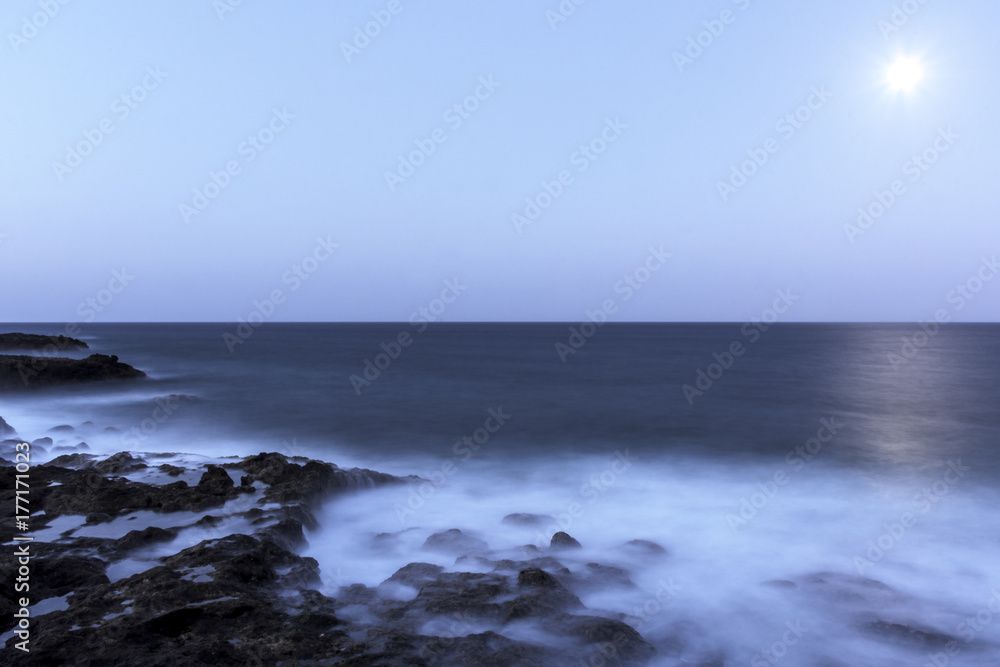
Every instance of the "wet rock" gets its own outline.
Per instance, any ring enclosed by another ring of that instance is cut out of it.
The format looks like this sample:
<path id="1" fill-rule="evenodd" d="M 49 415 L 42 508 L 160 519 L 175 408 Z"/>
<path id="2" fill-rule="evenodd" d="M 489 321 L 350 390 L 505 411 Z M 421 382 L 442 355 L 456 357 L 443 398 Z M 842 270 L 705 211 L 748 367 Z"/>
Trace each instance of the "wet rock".
<path id="1" fill-rule="evenodd" d="M 433 564 L 419 562 L 415 562 L 402 567 L 386 580 L 386 582 L 399 583 L 417 588 L 435 579 L 437 575 L 443 571 L 443 567 Z"/>
<path id="2" fill-rule="evenodd" d="M 172 541 L 177 536 L 177 531 L 152 526 L 141 530 L 135 530 L 131 531 L 121 538 L 116 541 L 117 548 L 122 551 L 128 551 L 153 545 L 159 543 Z"/>
<path id="3" fill-rule="evenodd" d="M 156 468 L 160 471 L 165 473 L 170 476 L 175 477 L 180 475 L 184 473 L 185 469 L 180 467 L 168 464 L 161 464 Z"/>
<path id="4" fill-rule="evenodd" d="M 248 457 L 237 463 L 226 463 L 223 467 L 241 469 L 254 480 L 270 485 L 265 492 L 264 499 L 269 502 L 275 502 L 288 505 L 300 503 L 315 506 L 324 498 L 336 492 L 372 487 L 380 485 L 402 483 L 402 479 L 387 474 L 361 469 L 344 470 L 332 465 L 308 459 L 302 465 L 288 460 L 284 455 L 276 453 L 261 453 L 254 456 Z"/>
<path id="5" fill-rule="evenodd" d="M 140 458 L 134 457 L 128 452 L 123 451 L 115 454 L 95 464 L 95 469 L 99 472 L 107 474 L 116 474 L 132 472 L 138 470 L 147 468 L 149 466 Z"/>
<path id="6" fill-rule="evenodd" d="M 942 632 L 929 628 L 914 625 L 890 622 L 882 620 L 874 620 L 862 624 L 862 629 L 871 635 L 891 641 L 906 644 L 923 651 L 942 649 L 951 642 L 959 643 L 957 638 Z"/>
<path id="7" fill-rule="evenodd" d="M 451 529 L 446 531 L 432 534 L 425 541 L 423 545 L 424 549 L 446 553 L 457 554 L 484 553 L 488 548 L 487 543 L 480 539 L 467 535 L 458 529 Z"/>
<path id="8" fill-rule="evenodd" d="M 269 526 L 259 533 L 261 537 L 267 538 L 275 542 L 285 548 L 290 550 L 300 548 L 307 545 L 307 542 L 303 532 L 303 527 L 301 521 L 291 518 L 284 518 L 277 523 Z"/>
<path id="9" fill-rule="evenodd" d="M 572 548 L 576 549 L 581 548 L 581 544 L 565 532 L 559 531 L 552 536 L 550 543 L 550 548 L 559 549 Z"/>
<path id="10" fill-rule="evenodd" d="M 197 486 L 199 491 L 213 495 L 225 495 L 230 493 L 233 489 L 234 483 L 228 472 L 219 466 L 213 465 L 208 465 L 206 471 L 201 477 Z"/>
<path id="11" fill-rule="evenodd" d="M 641 556 L 648 557 L 660 557 L 667 556 L 669 553 L 667 549 L 653 541 L 641 539 L 636 539 L 628 541 L 625 546 L 627 550 Z"/>
<path id="12" fill-rule="evenodd" d="M 33 562 L 32 571 L 31 591 L 40 599 L 65 595 L 74 591 L 78 594 L 100 584 L 107 584 L 109 580 L 105 573 L 105 563 L 97 558 L 68 555 L 37 559 Z"/>
<path id="13" fill-rule="evenodd" d="M 74 453 L 61 455 L 42 465 L 48 466 L 79 469 L 83 468 L 92 467 L 94 461 L 97 457 L 91 454 Z"/>
<path id="14" fill-rule="evenodd" d="M 554 634 L 573 638 L 596 651 L 595 655 L 601 655 L 607 659 L 607 664 L 644 664 L 656 654 L 655 649 L 643 639 L 637 631 L 627 624 L 615 620 L 599 617 L 564 614 L 555 618 L 549 628 Z"/>
<path id="15" fill-rule="evenodd" d="M 530 617 L 550 616 L 567 611 L 580 609 L 584 607 L 580 600 L 552 575 L 538 568 L 529 568 L 519 572 L 517 581 L 518 597 L 504 605 L 504 622 Z"/>
<path id="16" fill-rule="evenodd" d="M 545 515 L 541 515 L 526 513 L 515 513 L 506 515 L 502 520 L 502 523 L 507 524 L 532 527 L 537 526 L 549 525 L 555 521 L 553 517 Z"/>
<path id="17" fill-rule="evenodd" d="M 88 344 L 83 341 L 63 335 L 43 335 L 19 333 L 5 333 L 0 335 L 0 351 L 13 350 L 50 351 L 53 352 L 67 350 L 88 349 Z"/>
<path id="18" fill-rule="evenodd" d="M 410 603 L 410 607 L 426 613 L 443 615 L 462 614 L 502 623 L 507 614 L 505 606 L 496 599 L 508 596 L 511 590 L 507 577 L 494 574 L 442 572 L 432 581 L 423 585 L 415 599 Z"/>
<path id="19" fill-rule="evenodd" d="M 20 390 L 60 384 L 71 384 L 87 382 L 133 379 L 145 377 L 145 373 L 127 364 L 120 362 L 115 355 L 94 354 L 84 359 L 74 359 L 58 357 L 43 357 L 0 355 L 0 390 Z"/>
<path id="20" fill-rule="evenodd" d="M 454 638 L 425 638 L 425 643 L 415 654 L 427 661 L 413 664 L 441 664 L 469 666 L 487 665 L 499 667 L 562 667 L 577 664 L 567 656 L 553 649 L 516 641 L 493 632 L 488 631 Z"/>
<path id="21" fill-rule="evenodd" d="M 113 517 L 105 513 L 88 513 L 85 518 L 85 524 L 92 525 L 113 521 Z"/>
<path id="22" fill-rule="evenodd" d="M 595 563 L 587 563 L 584 569 L 573 576 L 572 580 L 585 586 L 592 587 L 596 586 L 603 587 L 612 586 L 631 587 L 635 585 L 627 571 L 619 567 Z"/>

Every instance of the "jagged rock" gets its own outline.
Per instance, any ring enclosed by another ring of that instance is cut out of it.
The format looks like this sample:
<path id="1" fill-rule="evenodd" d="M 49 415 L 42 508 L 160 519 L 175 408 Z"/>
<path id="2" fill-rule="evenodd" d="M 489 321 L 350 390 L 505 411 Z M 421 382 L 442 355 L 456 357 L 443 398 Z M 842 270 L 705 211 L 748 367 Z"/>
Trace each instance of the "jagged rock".
<path id="1" fill-rule="evenodd" d="M 67 468 L 79 468 L 92 467 L 94 459 L 96 459 L 96 455 L 88 454 L 74 453 L 61 455 L 49 461 L 44 465 L 49 466 Z"/>
<path id="2" fill-rule="evenodd" d="M 600 617 L 564 614 L 555 618 L 548 629 L 555 634 L 576 639 L 584 645 L 591 646 L 597 650 L 606 649 L 599 654 L 608 660 L 607 664 L 636 664 L 643 665 L 656 654 L 655 649 L 643 639 L 637 631 L 623 622 Z M 614 652 L 607 650 L 609 645 L 614 648 Z"/>
<path id="3" fill-rule="evenodd" d="M 415 562 L 402 567 L 386 580 L 386 582 L 399 583 L 418 588 L 424 584 L 434 580 L 436 576 L 442 572 L 444 568 L 438 565 L 419 562 Z"/>
<path id="4" fill-rule="evenodd" d="M 584 607 L 581 601 L 552 575 L 538 568 L 528 568 L 518 573 L 518 597 L 505 605 L 504 622 L 528 617 L 551 616 L 565 611 L 581 609 Z"/>
<path id="5" fill-rule="evenodd" d="M 213 465 L 208 465 L 206 471 L 201 477 L 197 486 L 198 490 L 213 495 L 225 495 L 231 493 L 234 487 L 234 483 L 228 472 L 219 466 Z"/>
<path id="6" fill-rule="evenodd" d="M 66 350 L 85 349 L 89 347 L 86 342 L 63 335 L 56 335 L 50 336 L 44 335 L 17 333 L 0 334 L 0 350 L 18 350 L 49 351 L 54 352 Z"/>
<path id="7" fill-rule="evenodd" d="M 467 554 L 485 552 L 488 548 L 487 542 L 465 534 L 460 529 L 449 529 L 449 530 L 432 534 L 424 541 L 423 549 L 455 554 Z"/>
<path id="8" fill-rule="evenodd" d="M 552 536 L 550 543 L 550 548 L 581 548 L 581 544 L 565 532 L 559 531 Z"/>
<path id="9" fill-rule="evenodd" d="M 125 473 L 147 468 L 149 466 L 140 458 L 134 457 L 128 452 L 123 451 L 115 454 L 102 461 L 95 464 L 96 470 L 102 473 L 111 474 Z"/>
<path id="10" fill-rule="evenodd" d="M 157 467 L 158 470 L 167 474 L 167 475 L 175 477 L 180 475 L 185 472 L 185 469 L 180 467 L 167 464 L 162 464 Z"/>
<path id="11" fill-rule="evenodd" d="M 131 379 L 145 377 L 145 373 L 129 365 L 119 361 L 117 356 L 113 355 L 94 354 L 84 359 L 74 359 L 58 357 L 40 357 L 9 355 L 0 355 L 0 390 L 13 390 L 71 383 Z"/>
<path id="12" fill-rule="evenodd" d="M 131 531 L 121 538 L 116 541 L 116 547 L 122 551 L 127 551 L 140 548 L 147 547 L 153 544 L 172 541 L 177 536 L 177 531 L 153 526 L 140 530 L 135 530 Z"/>
<path id="13" fill-rule="evenodd" d="M 289 461 L 284 455 L 277 453 L 262 453 L 246 458 L 239 462 L 223 464 L 223 468 L 238 468 L 247 473 L 252 479 L 270 485 L 263 496 L 265 500 L 286 505 L 300 503 L 316 505 L 325 497 L 335 492 L 387 484 L 400 483 L 404 480 L 392 475 L 361 469 L 344 470 L 328 464 L 313 460 L 306 460 L 302 465 Z"/>
<path id="14" fill-rule="evenodd" d="M 16 435 L 16 430 L 12 427 L 0 416 L 0 436 L 11 436 Z"/>

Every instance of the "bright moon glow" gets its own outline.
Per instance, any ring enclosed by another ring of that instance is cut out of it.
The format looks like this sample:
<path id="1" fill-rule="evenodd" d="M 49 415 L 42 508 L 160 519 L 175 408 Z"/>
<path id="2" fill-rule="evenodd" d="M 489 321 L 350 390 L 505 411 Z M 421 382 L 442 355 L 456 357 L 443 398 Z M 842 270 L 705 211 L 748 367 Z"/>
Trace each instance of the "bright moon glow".
<path id="1" fill-rule="evenodd" d="M 923 75 L 923 69 L 920 63 L 916 59 L 910 58 L 901 58 L 892 64 L 887 72 L 887 81 L 890 87 L 894 90 L 907 91 L 912 90 L 915 85 L 919 82 Z"/>

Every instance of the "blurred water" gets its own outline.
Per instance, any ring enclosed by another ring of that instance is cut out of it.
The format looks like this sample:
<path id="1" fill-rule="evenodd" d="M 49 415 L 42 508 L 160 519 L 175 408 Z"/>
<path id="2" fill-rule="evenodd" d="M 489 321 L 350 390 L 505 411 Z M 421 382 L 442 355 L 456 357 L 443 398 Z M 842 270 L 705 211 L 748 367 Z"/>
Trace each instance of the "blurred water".
<path id="1" fill-rule="evenodd" d="M 511 557 L 525 544 L 543 545 L 554 530 L 565 529 L 585 545 L 570 569 L 597 562 L 628 568 L 636 588 L 597 588 L 583 597 L 588 606 L 622 612 L 659 607 L 638 619 L 643 635 L 661 649 L 664 665 L 719 650 L 730 664 L 936 664 L 938 647 L 880 637 L 863 627 L 878 620 L 947 633 L 961 639 L 947 665 L 994 665 L 1000 663 L 1000 596 L 1000 520 L 995 512 L 1000 488 L 1000 412 L 1000 326 L 947 325 L 928 336 L 916 325 L 773 325 L 764 330 L 736 325 L 603 325 L 562 363 L 555 344 L 572 344 L 567 324 L 430 325 L 424 332 L 410 324 L 265 324 L 230 352 L 222 336 L 237 329 L 227 324 L 161 325 L 86 325 L 83 335 L 95 352 L 110 353 L 150 373 L 149 381 L 0 396 L 0 413 L 26 437 L 37 437 L 58 423 L 70 423 L 95 451 L 179 451 L 221 456 L 273 450 L 426 478 L 424 487 L 384 489 L 340 498 L 326 507 L 322 530 L 308 536 L 331 589 L 346 582 L 379 583 L 407 562 L 424 560 L 454 568 L 454 559 L 419 550 L 424 539 L 436 530 L 461 527 Z M 656 541 L 672 552 L 663 560 L 636 557 L 620 546 L 636 537 Z M 500 523 L 512 511 L 554 516 L 545 528 L 529 529 Z M 6 325 L 7 330 L 59 334 L 53 326 Z M 367 360 L 388 366 L 361 384 Z M 658 595 L 665 580 L 678 587 L 667 603 Z M 411 345 L 395 349 L 401 331 L 410 335 Z M 742 345 L 743 355 L 728 357 L 734 342 Z M 80 438 L 51 433 L 69 446 Z M 884 591 L 860 576 L 891 586 Z"/>

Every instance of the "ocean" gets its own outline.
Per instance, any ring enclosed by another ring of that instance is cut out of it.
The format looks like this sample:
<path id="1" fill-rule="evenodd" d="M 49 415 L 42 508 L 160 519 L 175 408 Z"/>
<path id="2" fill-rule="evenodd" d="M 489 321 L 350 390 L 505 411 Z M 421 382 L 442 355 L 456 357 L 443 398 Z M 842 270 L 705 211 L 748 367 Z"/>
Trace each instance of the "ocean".
<path id="1" fill-rule="evenodd" d="M 580 598 L 590 608 L 622 613 L 660 653 L 651 665 L 692 664 L 687 656 L 718 656 L 727 665 L 1000 665 L 1000 342 L 1000 326 L 948 324 L 416 324 L 86 324 L 80 328 L 91 349 L 62 356 L 107 353 L 147 372 L 147 380 L 0 395 L 0 414 L 24 436 L 39 437 L 54 425 L 93 422 L 87 442 L 93 452 L 183 452 L 219 457 L 274 451 L 403 475 L 419 475 L 425 482 L 336 497 L 324 507 L 304 553 L 319 560 L 328 594 L 351 582 L 375 586 L 408 562 L 425 561 L 464 571 L 476 565 L 419 549 L 429 534 L 457 527 L 503 552 L 531 543 L 544 548 L 554 531 L 566 531 L 584 546 L 567 564 L 573 570 L 592 562 L 625 569 L 632 585 L 597 587 Z M 663 558 L 646 557 L 622 545 L 637 539 L 653 541 L 670 552 Z M 7 324 L 5 330 L 42 334 L 65 333 L 59 325 Z M 537 527 L 502 522 L 512 512 L 544 515 Z"/>

